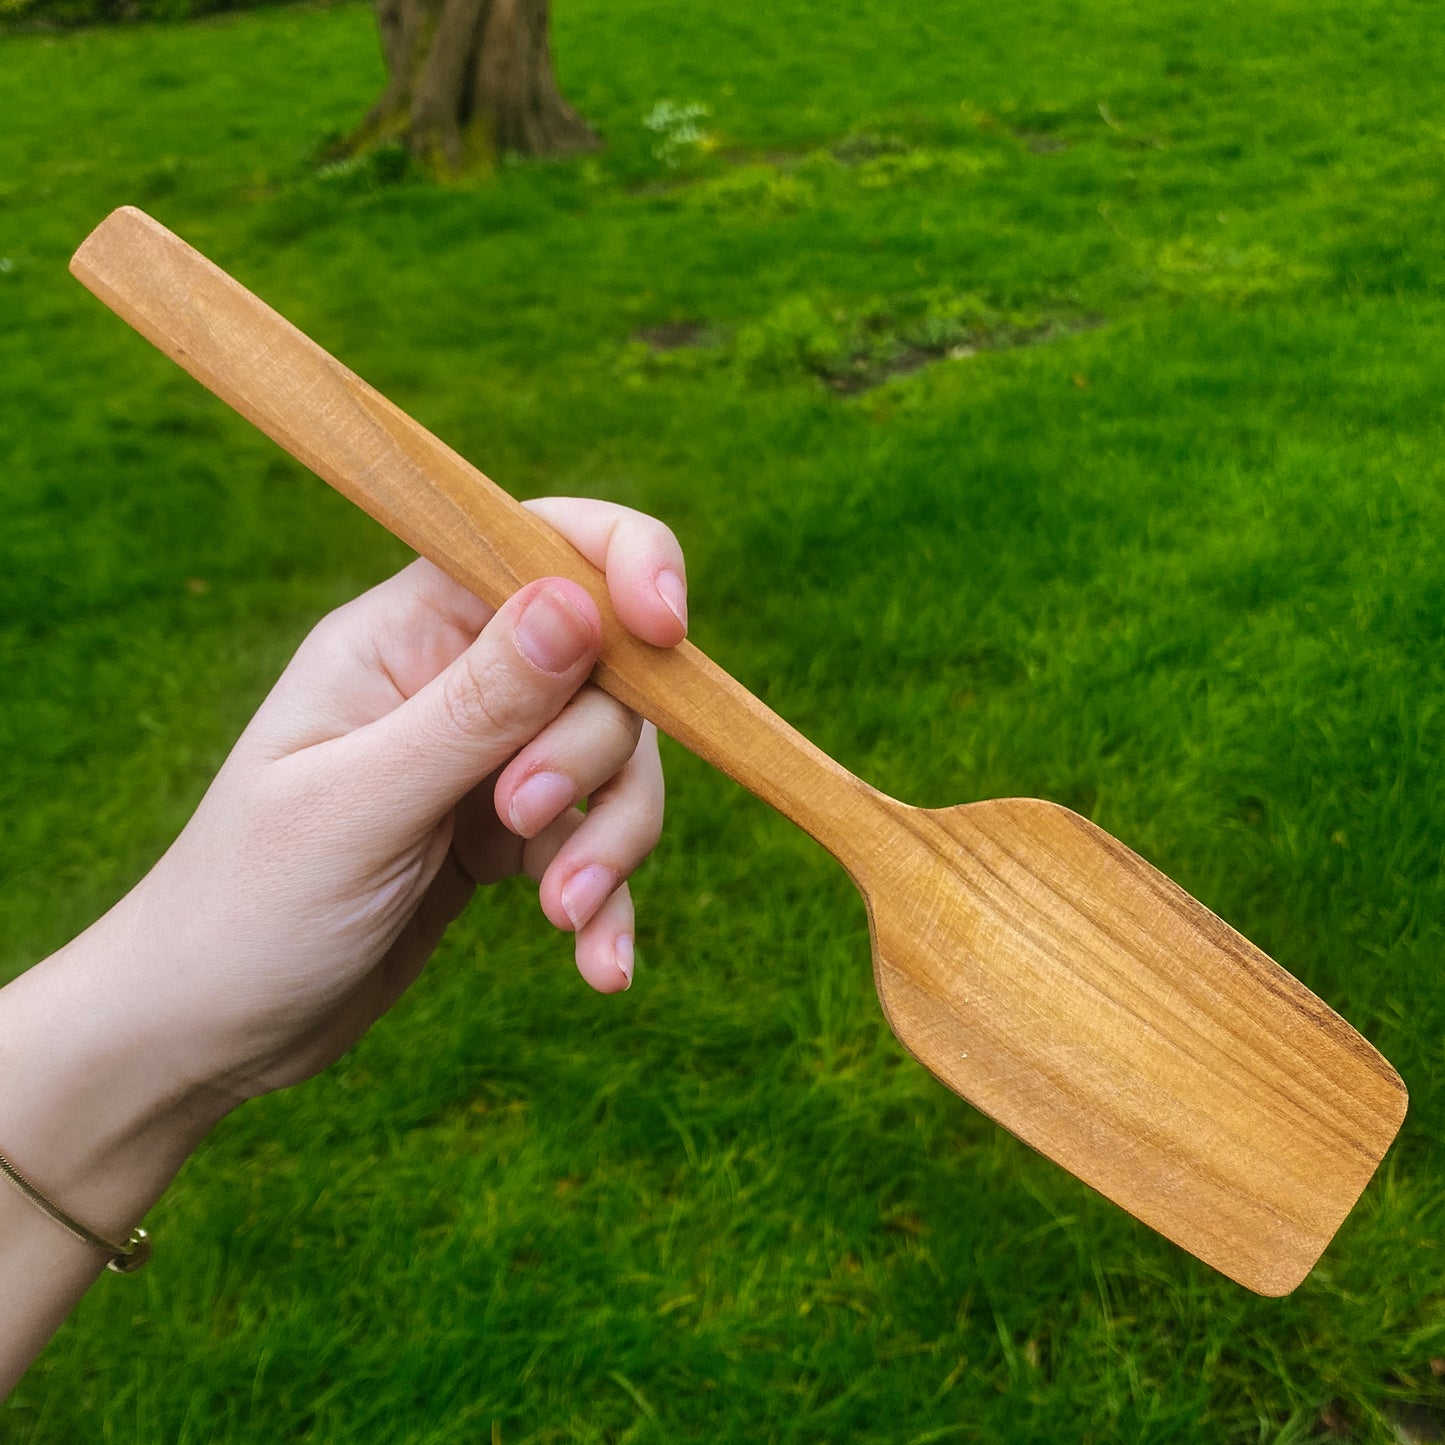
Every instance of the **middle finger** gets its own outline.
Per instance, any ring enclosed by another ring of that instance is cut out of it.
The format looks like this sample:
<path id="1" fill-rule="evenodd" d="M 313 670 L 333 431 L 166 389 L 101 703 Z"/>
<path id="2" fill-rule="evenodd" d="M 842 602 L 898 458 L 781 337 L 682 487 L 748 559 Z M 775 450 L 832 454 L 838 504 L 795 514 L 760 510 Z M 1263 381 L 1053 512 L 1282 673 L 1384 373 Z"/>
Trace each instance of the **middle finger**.
<path id="1" fill-rule="evenodd" d="M 494 795 L 497 816 L 522 838 L 532 838 L 580 799 L 596 791 L 624 767 L 636 749 L 641 732 L 641 718 L 596 686 L 589 684 L 581 688 L 565 709 L 507 765 L 498 779 Z"/>

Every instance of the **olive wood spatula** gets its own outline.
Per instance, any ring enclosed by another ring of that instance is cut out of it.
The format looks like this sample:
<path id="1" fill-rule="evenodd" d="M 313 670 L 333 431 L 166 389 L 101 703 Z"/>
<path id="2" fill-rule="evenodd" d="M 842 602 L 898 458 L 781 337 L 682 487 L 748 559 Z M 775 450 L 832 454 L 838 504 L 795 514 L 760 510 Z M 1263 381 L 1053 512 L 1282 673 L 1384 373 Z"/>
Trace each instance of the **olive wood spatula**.
<path id="1" fill-rule="evenodd" d="M 604 579 L 560 536 L 216 266 L 144 213 L 122 207 L 93 231 L 72 260 L 72 272 L 104 302 L 205 385 L 377 520 L 493 606 L 541 575 L 568 576 L 591 592 L 605 621 L 596 683 L 806 829 L 848 872 L 867 902 L 877 993 L 896 1037 L 940 1080 L 1018 1136 L 1185 1249 L 1254 1291 L 1282 1295 L 1300 1283 L 1354 1204 L 1402 1122 L 1407 1096 L 1399 1076 L 1365 1039 L 1286 971 L 1129 849 L 1082 817 L 1049 802 L 1014 798 L 925 811 L 892 800 L 845 771 L 690 644 L 662 650 L 635 639 L 614 617 Z"/>

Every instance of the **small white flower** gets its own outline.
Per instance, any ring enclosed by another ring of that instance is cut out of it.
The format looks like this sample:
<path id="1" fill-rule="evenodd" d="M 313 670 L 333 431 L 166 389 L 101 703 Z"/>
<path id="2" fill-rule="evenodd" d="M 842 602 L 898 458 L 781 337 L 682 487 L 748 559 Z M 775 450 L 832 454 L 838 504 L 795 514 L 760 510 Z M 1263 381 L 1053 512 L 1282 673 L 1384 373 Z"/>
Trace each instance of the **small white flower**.
<path id="1" fill-rule="evenodd" d="M 676 165 L 684 147 L 704 145 L 710 138 L 698 123 L 711 113 L 709 107 L 699 102 L 692 102 L 680 105 L 668 99 L 658 100 L 642 121 L 645 127 L 662 137 L 660 144 L 654 148 L 654 155 L 669 165 Z"/>

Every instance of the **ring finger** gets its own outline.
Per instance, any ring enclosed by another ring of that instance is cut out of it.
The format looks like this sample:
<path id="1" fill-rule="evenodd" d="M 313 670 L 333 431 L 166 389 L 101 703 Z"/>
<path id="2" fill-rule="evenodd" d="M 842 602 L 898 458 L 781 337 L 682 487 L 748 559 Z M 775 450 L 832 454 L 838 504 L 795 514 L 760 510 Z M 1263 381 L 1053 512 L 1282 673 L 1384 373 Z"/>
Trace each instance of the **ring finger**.
<path id="1" fill-rule="evenodd" d="M 577 968 L 585 980 L 600 993 L 612 993 L 632 986 L 634 959 L 634 907 L 626 881 L 621 883 L 575 934 L 575 956 Z M 585 817 L 577 810 L 568 810 L 536 838 L 523 844 L 523 870 L 539 884 L 559 853 L 584 825 Z"/>
<path id="2" fill-rule="evenodd" d="M 546 866 L 540 884 L 540 903 L 548 919 L 561 929 L 584 929 L 622 882 L 629 877 L 654 848 L 660 835 L 663 815 L 664 788 L 655 727 L 645 723 L 637 749 L 621 770 L 590 795 L 587 813 Z"/>

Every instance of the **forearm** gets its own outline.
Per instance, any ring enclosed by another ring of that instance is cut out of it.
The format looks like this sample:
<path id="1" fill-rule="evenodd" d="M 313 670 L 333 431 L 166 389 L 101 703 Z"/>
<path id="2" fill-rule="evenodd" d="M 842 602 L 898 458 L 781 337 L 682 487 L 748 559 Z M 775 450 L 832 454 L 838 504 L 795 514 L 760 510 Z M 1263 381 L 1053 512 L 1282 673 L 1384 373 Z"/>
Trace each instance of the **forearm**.
<path id="1" fill-rule="evenodd" d="M 58 953 L 0 990 L 0 1151 L 41 1191 L 97 1234 L 123 1242 L 152 1206 L 224 1108 L 209 1091 L 179 1077 L 165 1039 L 157 1036 L 147 999 L 129 996 L 129 908 L 125 902 Z M 105 1254 L 75 1238 L 34 1206 L 8 1180 L 0 1179 L 0 1397 L 9 1391 L 105 1266 Z"/>

